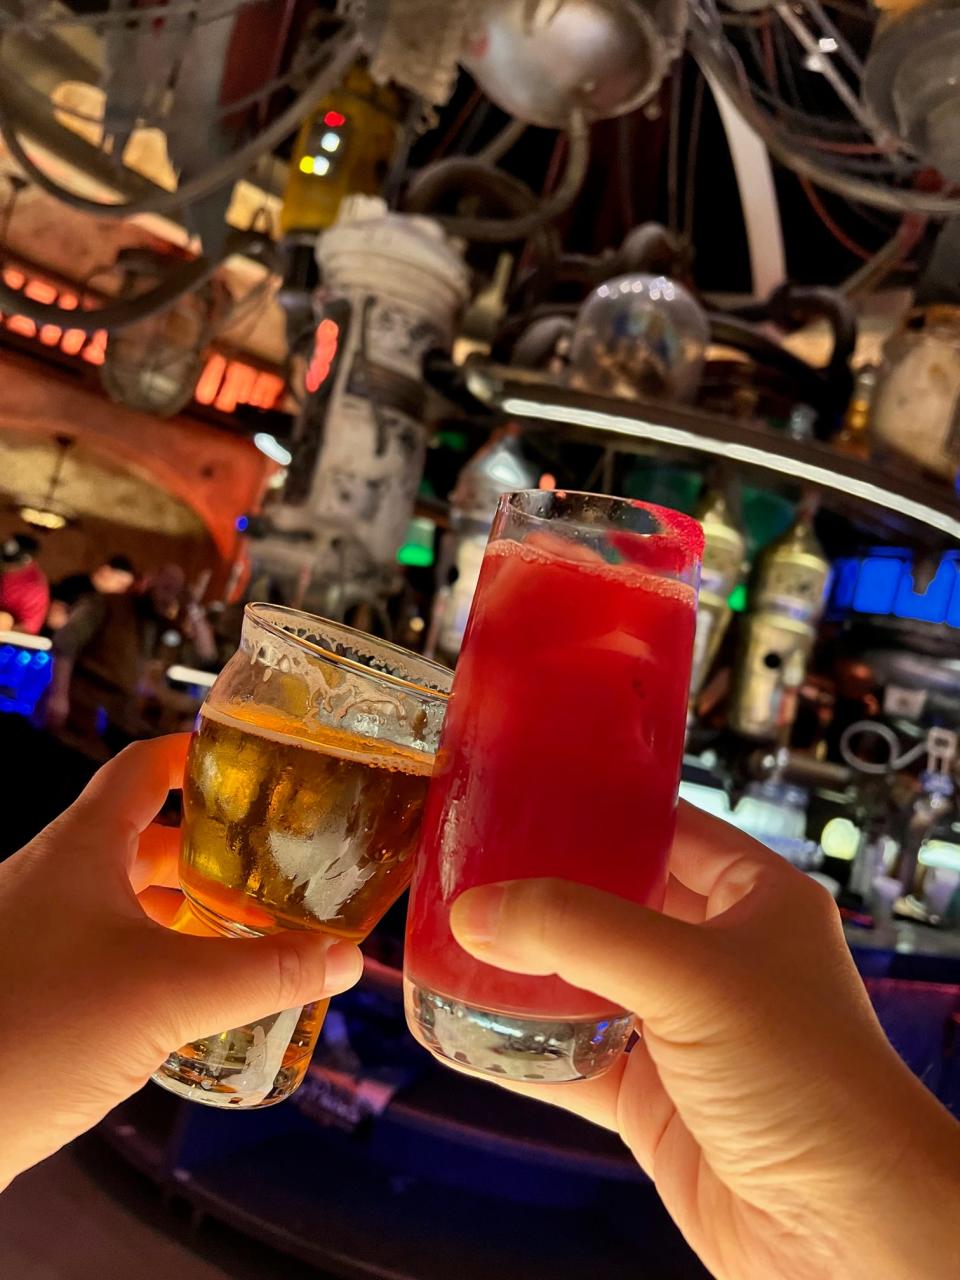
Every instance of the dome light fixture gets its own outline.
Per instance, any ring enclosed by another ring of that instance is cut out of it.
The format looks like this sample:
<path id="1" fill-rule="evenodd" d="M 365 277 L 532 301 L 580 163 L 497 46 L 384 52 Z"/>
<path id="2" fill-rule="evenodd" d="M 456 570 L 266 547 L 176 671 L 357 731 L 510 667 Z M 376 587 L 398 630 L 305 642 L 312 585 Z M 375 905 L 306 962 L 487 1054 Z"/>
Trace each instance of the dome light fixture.
<path id="1" fill-rule="evenodd" d="M 29 526 L 46 531 L 56 531 L 65 527 L 69 520 L 63 513 L 48 509 L 24 505 L 17 510 L 21 520 Z"/>
<path id="2" fill-rule="evenodd" d="M 18 515 L 23 522 L 32 528 L 46 532 L 57 531 L 72 523 L 74 516 L 56 498 L 57 491 L 60 486 L 63 468 L 68 454 L 74 442 L 73 436 L 58 434 L 55 438 L 57 454 L 46 490 L 43 495 L 25 495 L 18 509 Z"/>

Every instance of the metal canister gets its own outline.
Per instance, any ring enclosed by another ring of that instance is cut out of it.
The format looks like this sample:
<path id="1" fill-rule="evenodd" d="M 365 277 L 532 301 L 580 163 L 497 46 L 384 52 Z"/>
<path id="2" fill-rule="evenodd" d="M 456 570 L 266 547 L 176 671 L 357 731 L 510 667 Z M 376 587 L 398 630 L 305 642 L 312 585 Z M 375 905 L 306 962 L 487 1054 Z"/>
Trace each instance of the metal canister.
<path id="1" fill-rule="evenodd" d="M 438 592 L 437 606 L 442 612 L 435 623 L 437 655 L 452 665 L 458 656 L 478 579 L 488 535 L 499 498 L 504 492 L 536 486 L 540 471 L 523 453 L 517 428 L 508 427 L 482 447 L 464 466 L 450 495 L 451 527 L 441 558 L 444 578 Z"/>
<path id="2" fill-rule="evenodd" d="M 265 514 L 266 530 L 254 549 L 258 566 L 270 575 L 281 597 L 325 616 L 343 618 L 359 604 L 382 613 L 383 601 L 398 588 L 397 554 L 409 527 L 426 456 L 429 406 L 422 365 L 426 351 L 450 348 L 459 312 L 469 293 L 469 275 L 460 250 L 433 220 L 389 211 L 378 197 L 348 196 L 341 205 L 336 224 L 319 238 L 316 254 L 323 282 L 313 350 L 306 372 L 304 397 L 295 430 L 294 454 L 280 499 Z"/>
<path id="3" fill-rule="evenodd" d="M 831 567 L 812 529 L 811 516 L 802 512 L 792 527 L 766 549 L 759 559 L 750 612 L 743 623 L 738 662 L 729 711 L 729 726 L 742 735 L 763 740 L 785 742 L 796 713 L 797 693 L 802 683 L 824 605 Z"/>
<path id="4" fill-rule="evenodd" d="M 745 539 L 733 520 L 724 493 L 718 490 L 709 491 L 697 512 L 705 537 L 691 683 L 691 699 L 698 693 L 714 660 L 730 620 L 729 596 L 740 580 L 743 569 Z"/>

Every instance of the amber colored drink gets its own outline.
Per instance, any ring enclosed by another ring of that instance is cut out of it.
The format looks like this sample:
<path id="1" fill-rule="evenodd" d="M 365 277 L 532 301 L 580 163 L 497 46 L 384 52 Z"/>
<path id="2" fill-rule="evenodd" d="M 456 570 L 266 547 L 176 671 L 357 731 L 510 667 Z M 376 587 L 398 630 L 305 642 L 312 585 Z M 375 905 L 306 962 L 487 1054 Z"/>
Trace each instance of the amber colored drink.
<path id="1" fill-rule="evenodd" d="M 203 707 L 189 752 L 183 790 L 183 832 L 180 869 L 181 886 L 196 917 L 219 933 L 255 936 L 292 928 L 320 930 L 358 941 L 363 939 L 409 883 L 433 758 L 432 754 L 368 739 L 313 723 L 308 732 L 301 720 L 268 708 L 222 710 L 209 702 Z M 166 1063 L 168 1088 L 171 1076 L 198 1099 L 223 1105 L 262 1105 L 283 1099 L 298 1086 L 309 1064 L 328 1004 L 322 1001 L 182 1046 Z"/>
<path id="2" fill-rule="evenodd" d="M 607 1001 L 557 978 L 514 975 L 471 958 L 456 943 L 449 929 L 450 906 L 463 890 L 478 884 L 540 876 L 570 879 L 658 908 L 662 903 L 674 826 L 694 630 L 698 527 L 685 517 L 650 509 L 663 531 L 661 536 L 615 531 L 596 549 L 537 528 L 490 542 L 455 677 L 424 821 L 422 846 L 411 896 L 405 957 L 406 999 L 411 1030 L 433 1051 L 480 1070 L 531 1079 L 570 1079 L 597 1073 L 622 1049 L 631 1020 Z"/>
<path id="3" fill-rule="evenodd" d="M 190 746 L 184 780 L 180 879 L 188 907 L 173 923 L 181 932 L 254 937 L 290 929 L 321 931 L 354 941 L 363 939 L 404 890 L 409 880 L 450 682 L 450 672 L 407 651 L 337 623 L 279 606 L 252 603 L 246 607 L 240 646 L 211 687 Z M 248 1024 L 201 1037 L 171 1053 L 152 1078 L 182 1097 L 225 1108 L 259 1108 L 286 1099 L 302 1081 L 323 1021 L 326 1001 L 282 1011 Z"/>
<path id="4" fill-rule="evenodd" d="M 181 883 L 196 912 L 224 931 L 266 933 L 292 928 L 321 929 L 356 941 L 364 938 L 409 882 L 433 758 L 430 754 L 312 724 L 307 738 L 304 724 L 279 712 L 262 709 L 225 711 L 206 703 L 189 754 L 185 778 Z"/>

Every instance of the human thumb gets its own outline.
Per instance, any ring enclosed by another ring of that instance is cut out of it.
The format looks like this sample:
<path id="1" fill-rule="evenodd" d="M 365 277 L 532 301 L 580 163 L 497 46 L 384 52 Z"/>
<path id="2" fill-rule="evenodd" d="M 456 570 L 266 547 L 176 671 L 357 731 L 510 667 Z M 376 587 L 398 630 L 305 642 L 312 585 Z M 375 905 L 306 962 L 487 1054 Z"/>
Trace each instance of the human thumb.
<path id="1" fill-rule="evenodd" d="M 354 985 L 362 973 L 363 959 L 358 947 L 347 941 L 304 932 L 286 932 L 253 940 L 194 937 L 163 930 L 153 934 L 149 963 L 164 975 L 163 1016 L 158 1018 L 164 1038 L 174 1040 L 170 1048 L 334 995 Z"/>
<path id="2" fill-rule="evenodd" d="M 574 986 L 596 993 L 650 1021 L 668 1016 L 702 992 L 716 971 L 717 947 L 710 931 L 588 887 L 557 879 L 531 879 L 478 887 L 464 892 L 451 907 L 451 929 L 460 945 L 478 959 L 502 969 L 529 974 L 556 974 Z"/>

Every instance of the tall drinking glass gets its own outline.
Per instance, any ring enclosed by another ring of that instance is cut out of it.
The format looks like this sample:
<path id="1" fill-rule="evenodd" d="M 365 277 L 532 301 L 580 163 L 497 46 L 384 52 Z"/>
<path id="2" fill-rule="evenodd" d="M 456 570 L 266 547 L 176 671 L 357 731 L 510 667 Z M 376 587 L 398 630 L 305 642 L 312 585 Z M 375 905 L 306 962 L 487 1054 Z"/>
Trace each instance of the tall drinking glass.
<path id="1" fill-rule="evenodd" d="M 483 883 L 543 876 L 577 881 L 659 909 L 662 904 L 676 811 L 694 633 L 702 532 L 687 516 L 637 502 L 578 493 L 529 491 L 505 495 L 500 500 L 462 648 L 427 806 L 408 914 L 404 987 L 407 1019 L 414 1036 L 434 1053 L 485 1073 L 527 1080 L 562 1081 L 594 1076 L 612 1064 L 631 1034 L 631 1015 L 555 976 L 517 976 L 472 958 L 456 944 L 449 927 L 450 906 L 464 889 Z"/>
<path id="2" fill-rule="evenodd" d="M 189 752 L 183 790 L 182 889 L 199 922 L 223 935 L 252 937 L 287 929 L 317 930 L 357 942 L 363 939 L 408 885 L 451 672 L 386 642 L 291 609 L 253 603 L 245 611 L 240 648 L 220 674 L 203 705 Z M 296 1090 L 306 1072 L 327 1004 L 320 1002 L 194 1042 L 172 1054 L 153 1078 L 179 1095 L 217 1106 L 256 1107 L 278 1102 Z"/>

